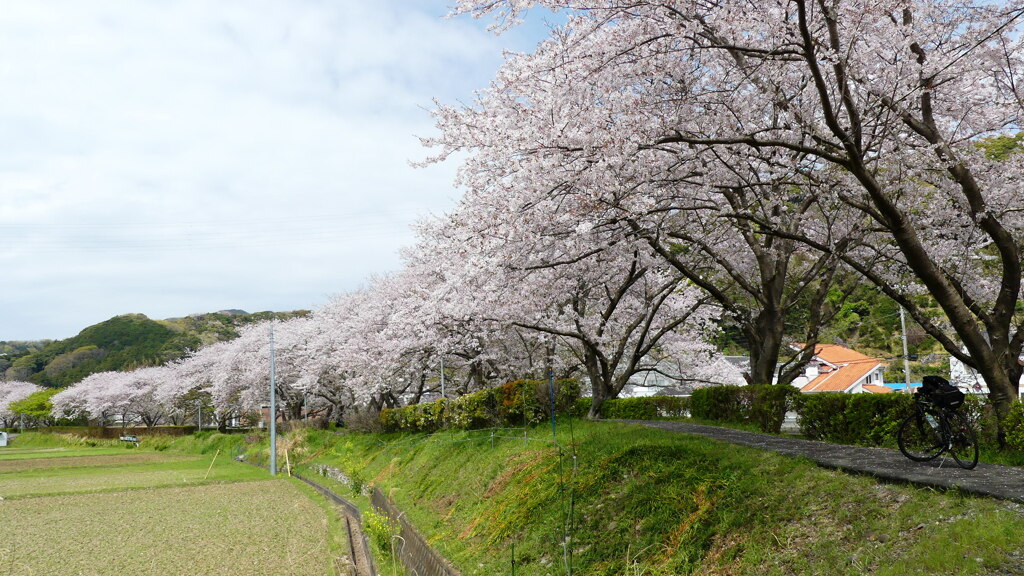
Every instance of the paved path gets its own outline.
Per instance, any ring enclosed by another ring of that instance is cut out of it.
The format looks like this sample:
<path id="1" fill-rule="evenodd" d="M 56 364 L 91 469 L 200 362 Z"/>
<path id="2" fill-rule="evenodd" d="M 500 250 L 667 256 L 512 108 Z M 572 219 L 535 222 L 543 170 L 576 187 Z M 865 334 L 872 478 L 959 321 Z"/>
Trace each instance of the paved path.
<path id="1" fill-rule="evenodd" d="M 741 431 L 732 429 L 678 422 L 624 420 L 624 422 L 677 432 L 705 436 L 728 442 L 775 452 L 790 456 L 805 457 L 824 467 L 871 475 L 880 479 L 944 488 L 957 488 L 965 492 L 1024 503 L 1024 469 L 980 463 L 974 470 L 963 470 L 950 458 L 921 463 L 911 461 L 894 449 L 858 447 Z"/>

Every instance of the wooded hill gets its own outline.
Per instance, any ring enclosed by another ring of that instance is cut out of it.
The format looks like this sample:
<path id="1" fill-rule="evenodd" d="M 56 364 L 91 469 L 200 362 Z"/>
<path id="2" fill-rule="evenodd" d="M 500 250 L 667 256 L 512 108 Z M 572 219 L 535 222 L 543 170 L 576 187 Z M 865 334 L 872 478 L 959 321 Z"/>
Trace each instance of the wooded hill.
<path id="1" fill-rule="evenodd" d="M 231 310 L 164 320 L 153 320 L 142 314 L 120 315 L 84 329 L 75 337 L 51 342 L 27 343 L 19 348 L 12 345 L 12 352 L 6 358 L 4 373 L 6 380 L 25 380 L 47 387 L 63 387 L 77 382 L 92 373 L 105 371 L 126 370 L 144 366 L 157 365 L 182 357 L 189 351 L 210 343 L 237 337 L 239 328 L 247 324 L 274 318 L 285 319 L 306 314 L 306 311 L 249 313 Z"/>

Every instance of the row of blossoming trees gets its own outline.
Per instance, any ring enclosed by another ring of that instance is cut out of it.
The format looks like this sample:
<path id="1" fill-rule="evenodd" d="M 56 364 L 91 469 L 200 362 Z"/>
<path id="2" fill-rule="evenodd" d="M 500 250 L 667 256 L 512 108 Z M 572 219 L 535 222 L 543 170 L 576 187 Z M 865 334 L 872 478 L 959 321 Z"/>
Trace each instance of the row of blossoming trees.
<path id="1" fill-rule="evenodd" d="M 421 228 L 422 243 L 407 251 L 405 268 L 398 273 L 373 279 L 364 289 L 341 295 L 307 316 L 246 326 L 237 339 L 208 345 L 173 363 L 123 372 L 96 373 L 52 397 L 54 416 L 66 418 L 83 415 L 105 424 L 135 422 L 149 424 L 193 422 L 208 402 L 220 422 L 244 414 L 257 414 L 268 403 L 272 345 L 275 383 L 281 419 L 296 419 L 311 413 L 336 420 L 351 407 L 379 408 L 413 402 L 440 394 L 442 365 L 446 381 L 445 395 L 450 397 L 526 376 L 588 376 L 597 405 L 620 392 L 630 376 L 640 371 L 664 368 L 669 361 L 677 379 L 699 383 L 720 382 L 727 372 L 714 365 L 715 353 L 705 338 L 714 332 L 716 307 L 708 306 L 700 290 L 690 285 L 643 246 L 620 243 L 566 265 L 531 267 L 540 251 L 502 242 L 502 248 L 471 248 L 450 217 Z"/>
<path id="2" fill-rule="evenodd" d="M 523 220 L 486 232 L 476 227 L 482 211 L 497 209 L 469 196 L 456 212 L 420 225 L 418 244 L 404 252 L 405 266 L 400 272 L 372 279 L 365 288 L 339 296 L 307 316 L 246 326 L 238 338 L 205 346 L 185 358 L 162 366 L 93 374 L 52 398 L 54 416 L 67 418 L 85 415 L 101 424 L 139 422 L 149 425 L 193 421 L 204 408 L 222 424 L 237 416 L 258 414 L 268 402 L 272 338 L 275 382 L 281 418 L 294 420 L 310 413 L 336 420 L 355 406 L 374 410 L 436 397 L 441 391 L 442 366 L 446 382 L 445 395 L 450 397 L 524 377 L 587 376 L 595 414 L 604 400 L 617 396 L 635 373 L 651 370 L 669 371 L 678 382 L 699 384 L 730 382 L 731 374 L 707 340 L 717 329 L 718 307 L 709 305 L 706 295 L 639 239 L 621 240 L 605 230 L 573 231 L 578 240 L 571 243 Z"/>
<path id="3" fill-rule="evenodd" d="M 854 274 L 898 302 L 926 332 L 987 380 L 995 407 L 1004 414 L 1018 390 L 1024 337 L 1021 253 L 1024 242 L 1021 154 L 994 155 L 979 142 L 1019 131 L 1022 108 L 1022 1 L 986 5 L 965 0 L 812 0 L 754 1 L 458 0 L 456 13 L 496 17 L 499 30 L 536 5 L 561 11 L 567 20 L 530 54 L 511 54 L 491 85 L 469 105 L 437 107 L 438 136 L 424 141 L 438 152 L 431 161 L 461 158 L 458 184 L 466 194 L 454 213 L 422 224 L 419 243 L 406 252 L 406 269 L 339 298 L 305 320 L 278 329 L 286 406 L 313 401 L 336 407 L 414 400 L 433 385 L 441 359 L 459 372 L 459 392 L 517 375 L 578 371 L 588 376 L 596 404 L 617 394 L 625 380 L 653 358 L 683 359 L 682 376 L 708 381 L 706 336 L 716 315 L 735 328 L 750 347 L 749 383 L 791 383 L 811 354 L 823 319 L 838 298 L 835 276 Z M 234 342 L 210 346 L 174 367 L 153 401 L 198 388 L 208 390 L 220 412 L 257 405 L 266 375 L 266 327 L 256 327 Z M 123 404 L 146 397 L 96 378 L 59 397 L 62 405 L 102 413 L 109 405 L 83 390 L 93 387 Z"/>

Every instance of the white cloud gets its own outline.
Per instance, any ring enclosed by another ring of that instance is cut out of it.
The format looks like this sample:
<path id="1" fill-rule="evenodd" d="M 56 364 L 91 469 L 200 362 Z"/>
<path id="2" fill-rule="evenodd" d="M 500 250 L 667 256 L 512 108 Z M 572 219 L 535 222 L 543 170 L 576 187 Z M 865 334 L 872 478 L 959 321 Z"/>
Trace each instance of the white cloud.
<path id="1" fill-rule="evenodd" d="M 532 32 L 494 38 L 471 18 L 443 19 L 444 2 L 275 0 L 209 2 L 205 0 L 146 1 L 40 0 L 5 4 L 0 16 L 0 272 L 5 280 L 0 309 L 0 340 L 68 337 L 88 325 L 120 313 L 141 312 L 156 318 L 227 308 L 286 310 L 319 306 L 332 293 L 352 289 L 373 273 L 398 267 L 397 249 L 414 241 L 407 225 L 420 215 L 450 208 L 459 193 L 451 188 L 454 166 L 413 169 L 406 162 L 427 156 L 415 136 L 432 133 L 431 98 L 468 101 L 473 89 L 485 87 L 500 61 L 502 46 L 529 47 Z"/>

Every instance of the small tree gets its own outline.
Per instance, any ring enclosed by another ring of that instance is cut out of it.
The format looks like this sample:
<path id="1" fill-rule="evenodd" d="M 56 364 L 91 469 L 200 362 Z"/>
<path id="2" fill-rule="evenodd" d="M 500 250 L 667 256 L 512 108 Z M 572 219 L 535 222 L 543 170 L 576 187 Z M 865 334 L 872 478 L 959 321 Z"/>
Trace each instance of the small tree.
<path id="1" fill-rule="evenodd" d="M 45 389 L 36 392 L 23 399 L 13 402 L 9 406 L 10 412 L 16 416 L 24 416 L 30 426 L 45 426 L 52 425 L 55 420 L 51 414 L 53 407 L 51 400 L 52 397 L 60 391 L 57 389 Z"/>

